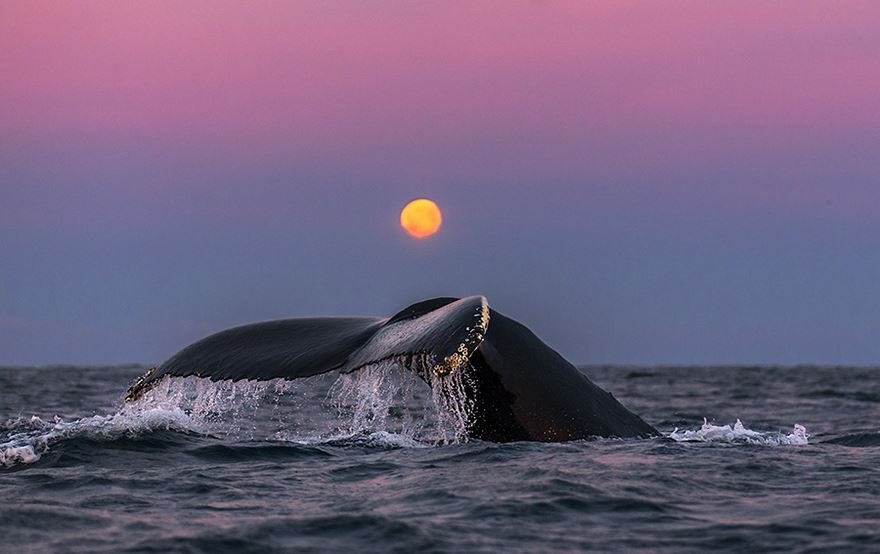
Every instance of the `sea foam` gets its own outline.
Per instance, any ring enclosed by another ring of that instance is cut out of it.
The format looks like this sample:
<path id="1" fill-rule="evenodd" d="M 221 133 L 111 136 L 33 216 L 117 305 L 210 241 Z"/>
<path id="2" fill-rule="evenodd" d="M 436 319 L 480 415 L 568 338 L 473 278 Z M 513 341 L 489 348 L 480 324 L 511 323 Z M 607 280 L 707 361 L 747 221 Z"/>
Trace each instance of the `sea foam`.
<path id="1" fill-rule="evenodd" d="M 676 428 L 667 436 L 678 442 L 709 442 L 764 445 L 770 446 L 787 445 L 808 445 L 809 434 L 804 426 L 795 424 L 791 433 L 777 432 L 760 432 L 746 428 L 738 418 L 733 426 L 729 425 L 720 426 L 709 423 L 705 417 L 701 429 L 693 430 L 680 430 Z"/>
<path id="2" fill-rule="evenodd" d="M 8 422 L 5 427 L 12 430 L 0 445 L 0 465 L 8 467 L 18 464 L 29 464 L 37 462 L 54 445 L 62 441 L 79 438 L 101 441 L 109 441 L 124 438 L 135 438 L 143 434 L 160 430 L 171 430 L 195 432 L 202 432 L 202 428 L 187 414 L 179 408 L 169 409 L 160 408 L 134 409 L 127 407 L 111 415 L 97 415 L 68 421 L 58 417 L 49 422 L 35 416 L 26 420 L 22 418 Z"/>

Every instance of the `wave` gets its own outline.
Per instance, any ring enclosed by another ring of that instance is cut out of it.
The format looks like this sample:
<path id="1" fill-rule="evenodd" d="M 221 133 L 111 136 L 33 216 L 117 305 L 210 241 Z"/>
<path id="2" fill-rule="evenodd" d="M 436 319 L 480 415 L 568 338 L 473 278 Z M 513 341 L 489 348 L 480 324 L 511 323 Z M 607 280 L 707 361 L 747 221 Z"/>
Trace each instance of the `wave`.
<path id="1" fill-rule="evenodd" d="M 880 432 L 867 432 L 863 433 L 857 433 L 849 434 L 823 441 L 824 444 L 833 444 L 852 447 L 875 447 L 880 446 Z"/>
<path id="2" fill-rule="evenodd" d="M 826 388 L 824 389 L 812 391 L 802 394 L 800 397 L 814 399 L 839 399 L 850 400 L 869 403 L 880 403 L 880 393 L 868 391 L 843 391 L 835 389 Z"/>
<path id="3" fill-rule="evenodd" d="M 0 467 L 10 467 L 17 464 L 31 464 L 39 461 L 52 446 L 62 442 L 77 439 L 83 439 L 101 442 L 107 442 L 122 439 L 136 439 L 146 434 L 158 431 L 174 431 L 204 433 L 203 428 L 181 409 L 170 409 L 155 408 L 143 410 L 123 410 L 114 414 L 105 416 L 98 415 L 69 421 L 57 417 L 50 423 L 36 416 L 8 421 L 4 426 L 4 442 L 0 443 Z"/>
<path id="4" fill-rule="evenodd" d="M 676 428 L 667 436 L 677 442 L 704 442 L 774 446 L 787 445 L 805 445 L 809 443 L 809 434 L 804 426 L 795 424 L 791 433 L 777 432 L 760 432 L 746 428 L 738 418 L 733 426 L 729 425 L 719 426 L 709 423 L 705 417 L 701 429 L 693 430 L 680 430 Z"/>
<path id="5" fill-rule="evenodd" d="M 122 412 L 108 416 L 95 416 L 69 421 L 58 418 L 53 422 L 47 422 L 37 417 L 26 420 L 10 422 L 15 431 L 8 432 L 0 445 L 0 469 L 37 463 L 48 453 L 56 451 L 74 452 L 94 450 L 96 443 L 107 445 L 130 441 L 153 449 L 172 444 L 180 445 L 174 438 L 183 434 L 219 439 L 182 410 L 151 409 L 137 412 Z M 360 447 L 374 449 L 426 448 L 434 445 L 418 441 L 407 435 L 383 431 L 363 432 L 351 434 L 341 433 L 324 436 L 294 436 L 281 433 L 265 439 L 233 443 L 217 443 L 192 447 L 186 452 L 194 457 L 218 461 L 242 459 L 284 459 L 330 455 L 323 447 Z"/>
<path id="6" fill-rule="evenodd" d="M 274 437 L 277 441 L 304 446 L 332 446 L 347 447 L 351 446 L 373 448 L 429 448 L 435 444 L 418 440 L 409 435 L 385 431 L 362 431 L 351 434 L 345 433 L 328 436 L 292 436 L 281 433 Z"/>

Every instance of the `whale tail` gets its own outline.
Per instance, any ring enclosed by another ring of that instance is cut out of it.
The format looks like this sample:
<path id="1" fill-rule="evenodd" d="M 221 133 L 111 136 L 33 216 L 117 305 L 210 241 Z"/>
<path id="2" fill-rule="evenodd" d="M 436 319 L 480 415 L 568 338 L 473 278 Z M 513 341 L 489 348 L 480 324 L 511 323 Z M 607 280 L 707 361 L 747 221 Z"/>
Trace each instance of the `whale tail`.
<path id="1" fill-rule="evenodd" d="M 337 370 L 345 374 L 379 362 L 396 362 L 431 382 L 457 372 L 466 372 L 465 391 L 473 408 L 467 430 L 472 437 L 500 442 L 520 440 L 557 441 L 580 439 L 596 436 L 645 437 L 658 435 L 657 431 L 599 387 L 523 325 L 490 308 L 484 296 L 462 298 L 436 298 L 411 305 L 390 318 L 315 318 L 268 321 L 229 329 L 207 337 L 181 350 L 157 368 L 151 368 L 130 387 L 125 400 L 135 401 L 166 377 L 198 376 L 215 380 L 261 380 L 302 378 Z"/>
<path id="2" fill-rule="evenodd" d="M 482 295 L 462 299 L 439 298 L 413 304 L 390 318 L 348 317 L 303 318 L 269 321 L 240 326 L 211 335 L 185 348 L 157 367 L 151 368 L 131 385 L 125 397 L 126 401 L 135 401 L 166 377 L 196 376 L 217 380 L 244 380 L 298 379 L 337 370 L 347 373 L 368 365 L 386 361 L 400 361 L 405 366 L 430 371 L 439 376 L 446 375 L 464 366 L 484 339 L 489 319 L 488 301 Z"/>

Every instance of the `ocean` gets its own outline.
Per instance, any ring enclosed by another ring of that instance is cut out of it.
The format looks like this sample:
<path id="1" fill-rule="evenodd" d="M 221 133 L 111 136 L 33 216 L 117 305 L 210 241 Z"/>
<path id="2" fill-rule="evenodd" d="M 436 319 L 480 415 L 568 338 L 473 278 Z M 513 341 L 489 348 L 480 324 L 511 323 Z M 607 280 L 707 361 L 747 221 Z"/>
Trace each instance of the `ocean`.
<path id="1" fill-rule="evenodd" d="M 665 434 L 663 438 L 640 440 L 601 439 L 550 444 L 527 442 L 500 444 L 468 440 L 462 429 L 466 414 L 438 400 L 436 391 L 394 366 L 375 366 L 351 376 L 328 375 L 295 382 L 213 383 L 191 378 L 165 382 L 132 406 L 122 406 L 122 396 L 144 367 L 0 368 L 0 551 L 5 552 L 502 552 L 879 552 L 880 543 L 880 368 L 800 367 L 584 367 L 584 373 Z"/>

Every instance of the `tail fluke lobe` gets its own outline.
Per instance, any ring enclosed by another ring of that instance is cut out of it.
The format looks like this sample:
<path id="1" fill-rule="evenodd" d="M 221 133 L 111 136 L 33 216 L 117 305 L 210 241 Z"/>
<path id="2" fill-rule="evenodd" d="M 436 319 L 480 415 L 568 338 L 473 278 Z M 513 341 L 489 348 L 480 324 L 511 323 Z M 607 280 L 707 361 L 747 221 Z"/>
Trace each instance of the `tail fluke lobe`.
<path id="1" fill-rule="evenodd" d="M 155 369 L 150 370 L 133 384 L 127 396 L 127 400 L 135 400 L 166 376 L 186 377 L 193 376 L 208 378 L 212 380 L 268 380 L 278 378 L 294 379 L 308 377 L 337 369 L 345 363 L 351 353 L 364 345 L 386 321 L 380 318 L 339 318 L 329 317 L 279 320 L 256 323 L 233 328 L 211 335 L 184 348 Z"/>
<path id="2" fill-rule="evenodd" d="M 436 299 L 412 305 L 391 318 L 363 318 L 341 317 L 288 319 L 256 323 L 233 328 L 211 335 L 188 346 L 156 368 L 152 368 L 132 384 L 126 396 L 126 401 L 134 401 L 167 376 L 183 377 L 194 376 L 218 380 L 260 380 L 305 378 L 335 370 L 351 372 L 367 365 L 389 360 L 420 360 L 420 364 L 403 364 L 425 366 L 441 376 L 462 367 L 483 340 L 488 322 L 488 303 L 484 297 L 475 296 L 459 300 L 452 298 Z"/>

